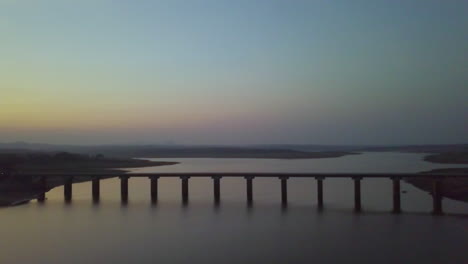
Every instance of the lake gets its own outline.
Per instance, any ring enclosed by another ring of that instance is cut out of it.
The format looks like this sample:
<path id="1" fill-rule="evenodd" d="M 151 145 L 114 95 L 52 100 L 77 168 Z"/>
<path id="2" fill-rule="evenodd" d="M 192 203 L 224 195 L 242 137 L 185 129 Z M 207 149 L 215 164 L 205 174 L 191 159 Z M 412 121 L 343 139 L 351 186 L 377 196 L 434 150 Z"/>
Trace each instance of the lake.
<path id="1" fill-rule="evenodd" d="M 402 182 L 402 203 L 403 215 L 392 215 L 392 186 L 390 179 L 363 179 L 362 184 L 363 214 L 353 214 L 353 182 L 349 179 L 325 179 L 324 184 L 325 210 L 317 211 L 315 179 L 289 179 L 288 184 L 289 206 L 281 208 L 279 179 L 254 179 L 254 207 L 246 207 L 245 182 L 244 178 L 222 178 L 221 183 L 221 206 L 213 206 L 212 182 L 210 178 L 190 178 L 190 202 L 186 207 L 181 204 L 180 179 L 159 179 L 159 202 L 155 207 L 150 204 L 149 179 L 138 178 L 129 180 L 129 203 L 125 206 L 120 204 L 120 184 L 118 178 L 101 181 L 101 202 L 96 205 L 92 204 L 90 183 L 74 184 L 73 189 L 73 201 L 70 205 L 63 202 L 63 188 L 56 188 L 47 194 L 48 200 L 42 205 L 35 202 L 20 206 L 0 209 L 2 242 L 0 249 L 0 263 L 313 263 L 468 263 L 468 225 L 468 203 L 444 199 L 444 210 L 449 214 L 441 217 L 431 216 L 432 200 L 427 193 Z M 173 166 L 131 169 L 134 172 L 357 172 L 417 172 L 457 166 L 432 164 L 422 160 L 423 154 L 401 153 L 365 153 L 338 158 L 307 160 L 217 159 L 156 159 L 167 161 L 178 161 L 182 163 Z"/>

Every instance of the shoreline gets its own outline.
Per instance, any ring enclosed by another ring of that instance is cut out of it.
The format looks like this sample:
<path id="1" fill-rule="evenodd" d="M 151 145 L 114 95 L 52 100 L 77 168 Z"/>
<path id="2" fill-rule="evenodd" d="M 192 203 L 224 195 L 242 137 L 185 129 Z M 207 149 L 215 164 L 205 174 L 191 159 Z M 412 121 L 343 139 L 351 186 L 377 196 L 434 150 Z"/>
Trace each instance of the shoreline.
<path id="1" fill-rule="evenodd" d="M 466 168 L 454 168 L 434 169 L 430 171 L 421 172 L 421 174 L 442 173 L 447 173 L 446 178 L 445 176 L 443 182 L 442 197 L 458 201 L 468 202 L 468 179 L 450 177 L 450 174 L 468 173 L 468 167 Z M 405 178 L 404 181 L 419 189 L 427 192 L 432 195 L 433 185 L 433 180 L 429 179 L 419 178 Z"/>
<path id="2" fill-rule="evenodd" d="M 271 157 L 270 155 L 240 155 L 240 153 L 224 153 L 224 155 L 200 155 L 200 152 L 195 155 L 162 155 L 158 157 L 142 157 L 127 159 L 105 159 L 93 160 L 60 162 L 38 163 L 23 164 L 19 166 L 17 172 L 8 177 L 0 174 L 0 206 L 4 206 L 13 205 L 20 201 L 28 202 L 28 200 L 36 199 L 44 190 L 39 188 L 39 177 L 26 178 L 16 177 L 16 174 L 49 173 L 53 174 L 80 173 L 98 174 L 113 173 L 122 173 L 123 175 L 131 172 L 125 169 L 164 166 L 179 164 L 181 162 L 163 161 L 152 161 L 147 159 L 154 158 L 162 159 L 179 158 L 215 158 L 219 159 L 228 158 L 263 159 L 309 159 L 336 158 L 348 155 L 362 154 L 360 153 L 344 152 L 301 152 L 300 158 L 296 155 L 288 156 L 283 155 Z M 454 200 L 468 202 L 468 179 L 460 179 L 450 178 L 450 174 L 457 173 L 468 173 L 468 168 L 447 168 L 421 172 L 422 173 L 447 173 L 447 177 L 444 181 L 444 187 L 443 196 Z M 455 155 L 452 153 L 438 153 L 424 156 L 423 160 L 433 163 L 456 164 L 466 164 L 461 162 L 459 157 L 467 157 L 466 153 L 458 153 Z M 432 189 L 432 181 L 428 179 L 416 178 L 406 178 L 403 180 L 421 190 L 431 193 Z M 49 177 L 46 186 L 46 191 L 65 184 L 65 177 L 57 175 Z M 91 181 L 91 176 L 73 177 L 73 183 L 79 183 Z M 102 177 L 102 179 L 108 179 L 116 176 Z M 459 163 L 453 162 L 454 157 Z M 302 154 L 308 154 L 306 158 Z M 443 162 L 440 161 L 442 156 Z"/>
<path id="3" fill-rule="evenodd" d="M 460 179 L 450 178 L 450 174 L 454 174 L 461 173 L 468 174 L 468 152 L 441 152 L 424 155 L 423 160 L 435 164 L 446 164 L 461 165 L 466 164 L 467 168 L 449 168 L 435 169 L 428 171 L 420 172 L 424 174 L 429 173 L 438 173 L 447 174 L 447 177 L 444 181 L 442 196 L 451 199 L 464 202 L 468 202 L 468 179 Z M 404 181 L 426 192 L 432 193 L 433 181 L 428 179 L 416 178 L 408 178 Z"/>
<path id="4" fill-rule="evenodd" d="M 107 160 L 99 167 L 80 167 L 80 165 L 87 165 L 77 162 L 73 165 L 81 169 L 74 169 L 68 166 L 60 166 L 53 168 L 48 167 L 44 168 L 32 166 L 25 166 L 18 170 L 17 174 L 26 173 L 49 173 L 53 174 L 75 172 L 85 172 L 90 174 L 94 173 L 99 174 L 120 172 L 124 175 L 128 172 L 122 169 L 129 168 L 138 168 L 147 167 L 166 166 L 178 164 L 178 162 L 164 162 L 132 159 L 130 160 Z M 14 206 L 24 204 L 38 198 L 38 196 L 44 192 L 44 188 L 40 182 L 40 177 L 34 177 L 29 178 L 17 177 L 16 173 L 8 176 L 2 175 L 0 178 L 0 207 Z M 62 176 L 51 176 L 46 183 L 45 188 L 46 192 L 65 184 L 65 178 Z M 87 176 L 81 176 L 79 177 L 73 177 L 72 183 L 79 183 L 91 181 L 93 177 Z M 114 178 L 115 176 L 101 177 L 101 179 L 105 179 Z M 109 165 L 113 168 L 108 168 Z"/>
<path id="5" fill-rule="evenodd" d="M 125 174 L 130 172 L 124 169 L 176 165 L 180 162 L 162 161 L 154 161 L 148 160 L 150 157 L 111 159 L 105 158 L 93 159 L 76 156 L 66 153 L 67 157 L 71 157 L 74 159 L 66 160 L 24 160 L 15 166 L 13 172 L 0 174 L 0 206 L 11 206 L 26 203 L 37 198 L 45 190 L 47 192 L 56 187 L 65 185 L 65 178 L 59 175 L 49 177 L 44 188 L 40 181 L 40 177 L 16 177 L 22 174 L 47 173 L 55 174 L 79 173 L 99 174 L 112 173 L 120 173 Z M 151 154 L 151 158 L 160 158 L 164 159 L 177 158 L 238 158 L 261 159 L 309 159 L 336 158 L 348 155 L 356 155 L 361 153 L 343 152 L 311 152 L 289 151 L 279 151 L 246 152 L 202 153 L 198 152 L 194 153 L 174 153 L 157 157 Z M 73 177 L 73 183 L 79 183 L 91 181 L 93 177 L 87 176 Z M 112 178 L 116 176 L 109 176 L 102 179 Z"/>
<path id="6" fill-rule="evenodd" d="M 183 158 L 211 158 L 216 159 L 233 158 L 256 159 L 283 159 L 287 160 L 298 159 L 316 159 L 333 158 L 337 158 L 346 156 L 351 155 L 359 155 L 363 153 L 357 152 L 313 152 L 291 151 L 286 151 L 284 152 L 273 152 L 251 153 L 241 153 L 243 152 L 235 153 L 236 152 L 230 153 L 177 153 L 157 155 L 144 155 L 138 156 L 138 159 L 160 159 Z"/>
<path id="7" fill-rule="evenodd" d="M 424 156 L 423 160 L 431 163 L 444 164 L 468 164 L 468 152 L 442 152 L 438 153 L 434 153 Z"/>
<path id="8" fill-rule="evenodd" d="M 39 164 L 41 165 L 33 164 L 23 165 L 18 167 L 15 174 L 46 173 L 68 173 L 72 172 L 77 173 L 126 173 L 124 169 L 162 166 L 166 166 L 178 164 L 180 162 L 162 161 L 155 161 L 140 159 L 115 159 L 87 162 L 89 161 L 66 162 L 47 164 Z"/>

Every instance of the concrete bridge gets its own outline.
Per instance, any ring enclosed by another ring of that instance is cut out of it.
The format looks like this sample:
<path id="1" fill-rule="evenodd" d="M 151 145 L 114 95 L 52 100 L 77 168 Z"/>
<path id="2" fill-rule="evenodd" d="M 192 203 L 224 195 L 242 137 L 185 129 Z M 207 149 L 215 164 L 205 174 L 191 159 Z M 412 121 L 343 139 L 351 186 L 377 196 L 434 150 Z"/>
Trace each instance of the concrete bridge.
<path id="1" fill-rule="evenodd" d="M 215 204 L 219 204 L 221 196 L 220 187 L 222 177 L 231 177 L 244 178 L 246 182 L 246 197 L 248 205 L 252 205 L 253 201 L 253 180 L 256 178 L 278 178 L 280 182 L 281 198 L 282 205 L 286 205 L 288 201 L 288 195 L 287 182 L 289 178 L 314 178 L 316 181 L 318 209 L 323 209 L 324 205 L 323 189 L 325 179 L 330 178 L 347 178 L 352 179 L 354 187 L 354 210 L 361 213 L 361 181 L 370 178 L 386 178 L 392 181 L 393 197 L 393 213 L 401 213 L 401 196 L 400 183 L 403 178 L 421 178 L 430 179 L 433 185 L 433 189 L 431 193 L 433 200 L 433 214 L 439 215 L 443 214 L 442 201 L 442 194 L 444 178 L 468 178 L 467 174 L 452 174 L 448 175 L 436 174 L 402 173 L 335 173 L 331 174 L 325 173 L 242 173 L 217 172 L 211 173 L 160 173 L 98 174 L 23 174 L 23 176 L 34 177 L 40 177 L 42 185 L 46 186 L 48 177 L 56 177 L 60 176 L 65 178 L 64 191 L 64 197 L 66 202 L 72 201 L 72 186 L 74 177 L 91 177 L 92 198 L 94 202 L 98 202 L 100 198 L 100 181 L 102 178 L 119 177 L 121 184 L 121 197 L 122 203 L 128 203 L 128 181 L 130 178 L 143 177 L 149 178 L 151 194 L 151 202 L 156 203 L 158 199 L 158 179 L 164 177 L 181 179 L 181 188 L 182 202 L 187 205 L 189 198 L 189 178 L 211 177 L 213 181 L 213 196 Z M 38 197 L 39 202 L 45 202 L 45 192 Z"/>

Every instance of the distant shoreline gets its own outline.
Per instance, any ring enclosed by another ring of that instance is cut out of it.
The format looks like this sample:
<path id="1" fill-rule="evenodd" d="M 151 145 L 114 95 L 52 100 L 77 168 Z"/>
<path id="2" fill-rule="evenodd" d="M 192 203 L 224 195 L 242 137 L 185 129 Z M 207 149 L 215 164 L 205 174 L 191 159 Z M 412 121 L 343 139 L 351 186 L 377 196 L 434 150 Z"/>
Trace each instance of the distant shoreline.
<path id="1" fill-rule="evenodd" d="M 362 153 L 333 151 L 327 152 L 313 152 L 282 150 L 225 149 L 218 153 L 213 152 L 221 149 L 197 149 L 184 151 L 180 150 L 170 151 L 156 155 L 144 155 L 137 158 L 86 158 L 82 159 L 79 157 L 75 160 L 50 160 L 46 162 L 37 162 L 33 160 L 19 165 L 15 174 L 49 173 L 57 175 L 69 173 L 101 174 L 110 173 L 129 173 L 124 169 L 175 165 L 180 162 L 146 160 L 152 158 L 164 159 L 179 158 L 215 158 L 219 159 L 228 158 L 267 159 L 312 159 L 337 158 L 349 155 L 357 155 Z M 30 179 L 21 179 L 21 185 L 14 175 L 6 181 L 0 174 L 0 190 L 2 194 L 0 198 L 0 203 L 4 197 L 16 197 L 24 191 L 29 200 L 34 199 L 42 192 L 37 188 L 38 177 Z M 468 202 L 468 180 L 449 178 L 450 173 L 468 173 L 468 168 L 455 168 L 453 169 L 438 169 L 422 173 L 447 173 L 448 178 L 444 181 L 444 196 L 456 200 Z M 423 159 L 431 163 L 456 164 L 468 164 L 467 152 L 460 153 L 438 153 L 426 155 Z M 432 181 L 419 178 L 410 178 L 405 181 L 424 191 L 432 192 Z M 46 191 L 65 184 L 65 179 L 61 176 L 50 176 L 46 187 Z M 92 176 L 73 177 L 73 183 L 78 183 L 90 181 Z"/>
<path id="2" fill-rule="evenodd" d="M 182 152 L 184 151 L 169 153 L 165 153 L 157 155 L 144 155 L 137 157 L 147 159 L 152 158 L 165 159 L 176 158 L 213 158 L 217 159 L 230 158 L 261 159 L 314 159 L 333 158 L 337 158 L 350 155 L 357 155 L 362 154 L 357 152 L 310 152 L 286 150 L 261 150 L 263 151 L 255 150 L 248 150 L 244 151 L 233 151 L 217 153 L 210 151 L 204 151 Z"/>
<path id="3" fill-rule="evenodd" d="M 448 198 L 460 201 L 468 202 L 468 179 L 450 178 L 450 174 L 461 174 L 459 173 L 468 174 L 468 167 L 466 168 L 451 168 L 435 169 L 430 171 L 422 172 L 423 173 L 429 173 L 448 174 L 444 180 L 442 195 Z M 427 155 L 422 159 L 425 161 L 437 164 L 468 164 L 468 152 L 441 152 Z M 420 178 L 406 178 L 405 181 L 422 190 L 432 193 L 433 185 L 433 180 Z"/>
<path id="4" fill-rule="evenodd" d="M 35 165 L 31 164 L 18 167 L 18 174 L 26 173 L 52 173 L 56 174 L 61 173 L 95 173 L 99 174 L 108 173 L 127 173 L 124 169 L 131 168 L 139 168 L 148 167 L 165 166 L 178 164 L 180 162 L 153 161 L 141 159 L 108 159 L 110 160 L 94 161 L 89 162 L 87 161 L 82 162 L 80 161 L 57 163 L 42 165 Z"/>
<path id="5" fill-rule="evenodd" d="M 121 169 L 128 168 L 136 168 L 160 166 L 164 166 L 177 164 L 179 162 L 167 162 L 153 161 L 134 159 L 99 159 L 91 160 L 79 160 L 64 162 L 51 161 L 38 163 L 32 162 L 19 165 L 13 174 L 0 174 L 0 206 L 9 206 L 21 204 L 37 198 L 41 193 L 49 191 L 54 188 L 65 184 L 65 177 L 59 175 L 62 173 L 84 173 L 91 174 L 120 173 L 125 174 L 128 172 Z M 50 173 L 58 176 L 48 176 L 44 187 L 40 182 L 40 177 L 19 177 L 16 175 L 29 174 L 40 173 Z M 72 178 L 73 183 L 87 182 L 92 180 L 92 176 L 80 176 Z M 102 179 L 112 178 L 116 176 L 110 176 L 108 177 L 102 177 Z"/>
<path id="6" fill-rule="evenodd" d="M 433 163 L 446 164 L 468 164 L 468 152 L 443 152 L 439 153 L 436 153 L 428 155 L 427 154 L 424 158 L 425 161 Z"/>

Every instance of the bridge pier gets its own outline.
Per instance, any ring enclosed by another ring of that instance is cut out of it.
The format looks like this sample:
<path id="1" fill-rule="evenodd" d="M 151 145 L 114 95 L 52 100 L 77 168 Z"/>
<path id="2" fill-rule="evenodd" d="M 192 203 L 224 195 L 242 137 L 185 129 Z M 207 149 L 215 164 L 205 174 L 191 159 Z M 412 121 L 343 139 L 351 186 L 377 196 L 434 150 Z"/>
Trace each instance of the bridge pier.
<path id="1" fill-rule="evenodd" d="M 41 203 L 45 202 L 46 196 L 46 182 L 47 180 L 45 176 L 41 176 L 39 182 L 41 190 L 42 188 L 42 193 L 39 194 L 37 200 L 40 204 Z"/>
<path id="2" fill-rule="evenodd" d="M 219 204 L 220 202 L 220 179 L 223 177 L 219 176 L 212 176 L 213 182 L 213 188 L 214 200 L 215 204 Z"/>
<path id="3" fill-rule="evenodd" d="M 158 197 L 158 182 L 159 176 L 151 176 L 150 179 L 150 184 L 151 202 L 154 203 L 152 204 L 157 203 Z"/>
<path id="4" fill-rule="evenodd" d="M 399 177 L 392 177 L 393 185 L 393 213 L 397 214 L 400 213 L 401 213 L 401 193 L 400 182 L 401 178 Z"/>
<path id="5" fill-rule="evenodd" d="M 40 203 L 44 203 L 46 198 L 45 192 L 44 192 L 40 194 L 39 194 L 37 198 L 37 201 Z"/>
<path id="6" fill-rule="evenodd" d="M 443 185 L 442 180 L 438 179 L 435 179 L 433 183 L 433 189 L 432 193 L 433 201 L 433 212 L 431 212 L 435 215 L 443 215 L 442 202 L 442 198 Z"/>
<path id="7" fill-rule="evenodd" d="M 324 205 L 323 200 L 323 183 L 324 177 L 315 177 L 317 184 L 317 197 L 318 209 L 323 209 Z"/>
<path id="8" fill-rule="evenodd" d="M 354 190 L 355 212 L 361 212 L 362 209 L 361 204 L 361 183 L 362 177 L 353 177 L 354 183 Z"/>
<path id="9" fill-rule="evenodd" d="M 72 189 L 73 177 L 67 177 L 65 180 L 64 188 L 64 192 L 65 202 L 70 203 L 72 199 Z"/>
<path id="10" fill-rule="evenodd" d="M 361 182 L 363 178 L 388 179 L 392 180 L 392 212 L 398 214 L 402 212 L 401 199 L 401 181 L 406 178 L 413 177 L 420 177 L 433 183 L 431 194 L 433 202 L 432 214 L 437 215 L 444 215 L 443 206 L 444 185 L 445 175 L 441 174 L 390 173 L 369 173 L 365 174 L 345 173 L 332 174 L 314 173 L 254 173 L 250 172 L 240 173 L 234 172 L 212 173 L 141 173 L 125 174 L 121 175 L 117 174 L 97 174 L 93 177 L 88 174 L 81 174 L 77 173 L 65 175 L 62 179 L 64 187 L 64 199 L 66 203 L 72 202 L 73 182 L 73 178 L 85 177 L 92 182 L 92 198 L 94 203 L 100 201 L 100 177 L 120 176 L 121 196 L 122 203 L 128 203 L 128 180 L 132 177 L 148 177 L 151 181 L 151 199 L 152 203 L 156 203 L 158 199 L 158 181 L 160 177 L 180 177 L 181 181 L 181 192 L 184 205 L 188 203 L 189 199 L 189 191 L 188 180 L 192 177 L 211 177 L 213 181 L 213 196 L 215 205 L 219 205 L 221 198 L 220 182 L 222 177 L 243 177 L 246 181 L 246 191 L 247 201 L 249 208 L 253 203 L 253 179 L 256 177 L 262 177 L 277 178 L 280 180 L 281 194 L 281 201 L 283 205 L 287 205 L 288 201 L 288 197 L 287 180 L 292 177 L 305 178 L 315 178 L 317 186 L 317 199 L 318 209 L 323 209 L 324 205 L 323 190 L 323 181 L 327 178 L 349 178 L 353 180 L 354 188 L 354 212 L 362 212 L 361 189 Z M 49 177 L 53 180 L 63 175 L 58 174 L 54 175 L 41 174 L 27 174 L 21 175 L 25 179 L 31 179 L 34 184 L 34 189 L 37 194 L 36 198 L 39 203 L 43 203 L 46 198 L 46 193 L 50 188 L 47 183 Z M 468 174 L 454 174 L 449 177 L 463 179 L 468 178 Z"/>
<path id="11" fill-rule="evenodd" d="M 181 176 L 180 178 L 182 181 L 181 188 L 182 186 L 182 201 L 184 205 L 188 203 L 189 199 L 189 190 L 188 181 L 190 177 L 188 176 Z"/>
<path id="12" fill-rule="evenodd" d="M 246 187 L 247 199 L 247 203 L 250 205 L 252 205 L 253 201 L 253 186 L 252 182 L 254 178 L 254 176 L 247 176 L 243 177 L 246 179 Z"/>
<path id="13" fill-rule="evenodd" d="M 128 202 L 128 182 L 129 176 L 120 176 L 121 186 L 121 202 L 125 204 Z"/>
<path id="14" fill-rule="evenodd" d="M 278 178 L 281 180 L 281 196 L 282 206 L 287 205 L 288 201 L 287 188 L 287 180 L 290 178 L 286 176 L 282 176 Z"/>
<path id="15" fill-rule="evenodd" d="M 98 177 L 93 177 L 92 182 L 92 194 L 93 202 L 98 203 L 100 199 L 100 178 Z"/>

